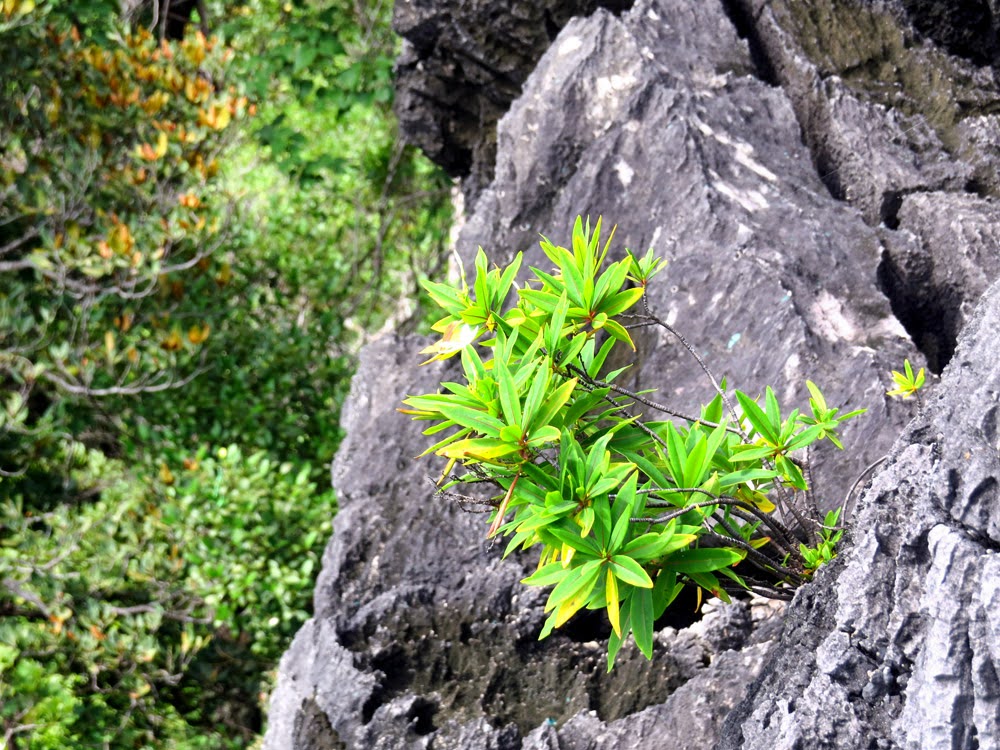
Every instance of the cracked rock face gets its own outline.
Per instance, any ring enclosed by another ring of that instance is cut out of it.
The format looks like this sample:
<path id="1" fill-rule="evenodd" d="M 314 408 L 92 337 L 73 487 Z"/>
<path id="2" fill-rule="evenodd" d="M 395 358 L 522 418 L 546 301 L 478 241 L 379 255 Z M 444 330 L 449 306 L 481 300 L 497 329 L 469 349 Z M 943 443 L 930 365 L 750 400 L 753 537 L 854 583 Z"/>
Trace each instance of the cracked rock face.
<path id="1" fill-rule="evenodd" d="M 456 501 L 434 496 L 427 466 L 411 459 L 423 444 L 418 425 L 402 419 L 393 410 L 405 395 L 457 375 L 443 364 L 416 369 L 420 340 L 389 338 L 366 349 L 343 416 L 348 434 L 332 470 L 341 505 L 316 591 L 314 618 L 301 630 L 280 665 L 280 683 L 272 700 L 266 748 L 547 748 L 553 737 L 575 736 L 588 743 L 598 736 L 621 737 L 622 748 L 638 734 L 633 719 L 639 715 L 644 731 L 666 725 L 687 726 L 690 738 L 717 733 L 727 710 L 739 700 L 745 680 L 762 666 L 781 609 L 742 603 L 716 607 L 695 624 L 687 613 L 678 613 L 658 636 L 652 663 L 632 648 L 623 651 L 612 674 L 606 672 L 606 640 L 610 627 L 603 616 L 585 616 L 543 642 L 536 641 L 544 619 L 545 591 L 523 587 L 518 580 L 532 572 L 535 561 L 526 555 L 501 561 L 500 550 L 484 541 L 484 516 L 463 512 Z M 717 698 L 694 714 L 704 692 Z M 377 464 L 358 471 L 369 455 Z"/>
<path id="2" fill-rule="evenodd" d="M 631 5 L 632 0 L 519 0 L 501 3 L 484 0 L 400 0 L 395 4 L 393 28 L 404 40 L 403 51 L 396 64 L 397 81 L 395 107 L 402 135 L 452 175 L 464 178 L 464 190 L 470 198 L 491 181 L 496 150 L 494 131 L 497 120 L 504 114 L 543 53 L 571 16 L 591 14 L 599 6 L 618 13 Z"/>
<path id="3" fill-rule="evenodd" d="M 985 748 L 1000 747 L 1000 497 L 1000 445 L 997 427 L 1000 408 L 997 331 L 1000 324 L 1000 284 L 994 284 L 976 311 L 948 368 L 921 416 L 909 426 L 863 498 L 854 521 L 850 548 L 810 587 L 801 591 L 787 612 L 785 631 L 769 664 L 738 709 L 728 719 L 720 748 Z"/>
<path id="4" fill-rule="evenodd" d="M 451 0 L 397 2 L 396 25 L 410 40 L 399 66 L 403 131 L 464 179 L 471 207 L 457 244 L 468 268 L 478 244 L 499 264 L 523 249 L 530 265 L 548 266 L 537 246 L 538 233 L 564 243 L 577 213 L 619 224 L 613 250 L 653 248 L 671 263 L 648 289 L 651 308 L 682 332 L 719 377 L 752 394 L 771 384 L 788 408 L 806 404 L 805 378 L 818 382 L 830 403 L 869 409 L 844 432 L 845 454 L 817 451 L 809 457 L 821 505 L 839 506 L 866 465 L 893 452 L 874 476 L 852 523 L 852 547 L 798 594 L 786 615 L 760 603 L 716 606 L 695 622 L 688 601 L 659 623 L 653 663 L 627 646 L 610 676 L 605 672 L 606 616 L 585 615 L 538 643 L 546 592 L 521 586 L 534 556 L 502 558 L 484 539 L 486 519 L 433 492 L 434 459 L 412 460 L 428 446 L 418 426 L 393 411 L 402 398 L 458 376 L 454 362 L 416 368 L 421 339 L 388 336 L 365 350 L 344 413 L 346 438 L 332 469 L 341 504 L 316 591 L 314 618 L 301 630 L 281 664 L 264 746 L 274 750 L 348 748 L 707 748 L 998 748 L 999 585 L 997 352 L 990 336 L 1000 322 L 1000 290 L 975 304 L 1000 273 L 997 203 L 1000 123 L 996 105 L 994 4 L 916 0 L 638 0 L 603 11 L 601 3 L 512 5 Z M 670 336 L 638 332 L 628 386 L 657 389 L 656 399 L 686 413 L 713 395 L 703 375 Z M 912 404 L 887 401 L 888 373 L 905 358 L 945 374 L 918 421 Z M 955 19 L 986 18 L 973 29 Z"/>

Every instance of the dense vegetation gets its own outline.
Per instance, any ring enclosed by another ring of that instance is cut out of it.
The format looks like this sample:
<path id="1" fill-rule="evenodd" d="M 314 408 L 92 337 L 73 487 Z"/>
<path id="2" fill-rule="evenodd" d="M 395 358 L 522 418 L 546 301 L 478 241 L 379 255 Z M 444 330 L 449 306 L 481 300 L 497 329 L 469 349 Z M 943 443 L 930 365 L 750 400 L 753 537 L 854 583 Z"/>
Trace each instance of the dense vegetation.
<path id="1" fill-rule="evenodd" d="M 0 117 L 0 662 L 0 728 L 6 748 L 247 747 L 257 738 L 276 660 L 308 612 L 313 581 L 336 505 L 324 470 L 339 441 L 338 412 L 360 340 L 389 320 L 404 323 L 422 318 L 417 281 L 440 270 L 449 217 L 448 184 L 441 175 L 397 140 L 391 115 L 393 40 L 388 25 L 391 3 L 253 1 L 197 3 L 202 15 L 177 0 L 170 18 L 146 4 L 124 13 L 115 0 L 0 0 Z"/>

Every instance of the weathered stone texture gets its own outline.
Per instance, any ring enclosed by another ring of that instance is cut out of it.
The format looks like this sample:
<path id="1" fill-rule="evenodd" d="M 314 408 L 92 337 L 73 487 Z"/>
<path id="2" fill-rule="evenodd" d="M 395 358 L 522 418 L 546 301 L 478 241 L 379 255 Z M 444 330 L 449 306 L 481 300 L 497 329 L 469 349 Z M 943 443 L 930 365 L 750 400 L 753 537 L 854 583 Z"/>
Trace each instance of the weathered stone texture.
<path id="1" fill-rule="evenodd" d="M 996 491 L 1000 468 L 997 415 L 1000 405 L 1000 351 L 995 334 L 1000 324 L 1000 284 L 995 284 L 978 308 L 949 367 L 922 414 L 900 438 L 886 467 L 877 475 L 858 509 L 848 550 L 807 589 L 803 590 L 787 611 L 786 627 L 767 668 L 738 709 L 728 719 L 720 749 L 851 748 L 1000 748 L 1000 609 L 1000 497 Z"/>
<path id="2" fill-rule="evenodd" d="M 451 174 L 464 178 L 464 190 L 471 197 L 491 181 L 496 151 L 494 132 L 496 122 L 520 93 L 522 85 L 555 36 L 572 16 L 590 14 L 600 6 L 618 12 L 630 6 L 633 0 L 517 0 L 500 3 L 487 0 L 401 0 L 395 4 L 393 27 L 404 39 L 404 49 L 396 64 L 397 79 L 395 108 L 403 135 Z"/>

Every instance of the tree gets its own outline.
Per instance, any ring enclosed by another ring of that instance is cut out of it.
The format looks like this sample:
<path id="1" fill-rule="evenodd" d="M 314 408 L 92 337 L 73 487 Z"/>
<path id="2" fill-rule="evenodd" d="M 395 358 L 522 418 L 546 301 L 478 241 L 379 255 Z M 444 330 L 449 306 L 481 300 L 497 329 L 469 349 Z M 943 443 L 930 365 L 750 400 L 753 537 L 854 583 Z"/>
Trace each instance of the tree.
<path id="1" fill-rule="evenodd" d="M 385 99 L 394 43 L 388 33 L 387 6 L 372 12 L 342 3 L 327 14 L 306 3 L 200 4 L 182 40 L 162 22 L 183 3 L 142 4 L 124 19 L 115 0 L 0 1 L 0 57 L 8 74 L 0 85 L 0 111 L 11 126 L 0 134 L 0 388 L 3 395 L 0 433 L 0 672 L 0 726 L 10 747 L 243 747 L 260 728 L 270 669 L 309 610 L 312 581 L 336 505 L 323 468 L 340 441 L 337 413 L 365 329 L 391 318 L 421 319 L 420 300 L 402 308 L 419 275 L 440 267 L 448 217 L 448 183 L 411 151 L 398 147 Z M 307 24 L 311 43 L 335 34 L 329 56 L 297 61 L 286 56 Z M 332 75 L 344 100 L 321 92 Z M 347 73 L 359 59 L 376 75 Z M 262 82 L 250 77 L 258 64 L 273 74 Z M 286 144 L 274 140 L 275 126 L 292 134 Z"/>
<path id="2" fill-rule="evenodd" d="M 45 434 L 65 429 L 80 435 L 79 420 L 95 398 L 171 389 L 189 382 L 203 365 L 202 346 L 212 331 L 199 296 L 212 297 L 211 290 L 227 281 L 227 264 L 218 251 L 225 239 L 231 199 L 218 181 L 218 155 L 235 121 L 246 116 L 251 106 L 225 78 L 233 54 L 217 41 L 196 32 L 180 43 L 157 42 L 148 31 L 90 29 L 91 37 L 71 22 L 71 4 L 6 3 L 0 31 L 4 38 L 0 60 L 9 73 L 0 92 L 0 110 L 7 125 L 0 137 L 0 283 L 3 319 L 9 323 L 0 334 L 0 381 L 4 390 L 4 472 L 17 474 L 45 449 Z"/>

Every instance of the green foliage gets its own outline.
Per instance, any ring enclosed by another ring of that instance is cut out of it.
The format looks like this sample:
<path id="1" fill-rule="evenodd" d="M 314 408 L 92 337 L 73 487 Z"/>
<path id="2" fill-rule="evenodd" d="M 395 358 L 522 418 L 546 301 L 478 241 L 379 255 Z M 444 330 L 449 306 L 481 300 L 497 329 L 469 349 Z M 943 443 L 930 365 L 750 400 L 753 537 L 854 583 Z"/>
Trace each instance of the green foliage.
<path id="1" fill-rule="evenodd" d="M 624 639 L 631 632 L 641 652 L 651 657 L 653 624 L 687 584 L 728 600 L 729 592 L 750 589 L 785 599 L 824 561 L 830 559 L 839 536 L 824 528 L 814 547 L 800 544 L 776 515 L 770 495 L 791 507 L 809 493 L 801 455 L 807 447 L 826 438 L 839 447 L 837 427 L 863 410 L 841 413 L 828 407 L 819 389 L 809 381 L 811 415 L 782 411 L 771 387 L 764 391 L 763 402 L 736 390 L 739 415 L 722 387 L 696 418 L 686 417 L 615 383 L 622 370 L 606 372 L 613 348 L 632 345 L 629 328 L 642 324 L 671 328 L 650 313 L 629 312 L 643 299 L 647 283 L 664 265 L 651 254 L 610 262 L 608 241 L 601 247 L 601 221 L 593 227 L 577 218 L 568 249 L 543 239 L 541 247 L 555 268 L 550 272 L 532 267 L 533 279 L 518 290 L 513 284 L 522 256 L 505 269 L 490 269 L 482 249 L 477 256 L 472 287 L 463 279 L 458 287 L 429 281 L 428 292 L 446 314 L 433 327 L 445 336 L 426 350 L 435 360 L 461 353 L 465 382 L 442 382 L 442 392 L 408 397 L 403 412 L 432 423 L 425 433 L 438 439 L 427 451 L 449 460 L 441 481 L 445 490 L 464 482 L 484 482 L 497 488 L 490 532 L 511 537 L 505 552 L 540 546 L 538 570 L 523 582 L 553 587 L 545 608 L 550 615 L 540 636 L 544 637 L 582 609 L 606 609 L 613 631 L 609 644 L 609 670 Z M 679 417 L 681 422 L 647 420 L 634 410 L 638 405 Z M 830 515 L 825 526 L 833 527 L 838 516 Z M 465 473 L 452 473 L 459 462 Z"/>
<path id="2" fill-rule="evenodd" d="M 919 401 L 919 392 L 923 387 L 925 383 L 925 371 L 922 367 L 915 375 L 908 359 L 904 359 L 904 372 L 892 371 L 891 375 L 897 387 L 886 392 L 888 396 L 897 396 L 906 399 L 916 396 Z"/>
<path id="3" fill-rule="evenodd" d="M 245 747 L 260 727 L 262 702 L 279 655 L 309 613 L 311 588 L 335 506 L 325 467 L 339 444 L 338 412 L 361 341 L 387 321 L 404 326 L 423 317 L 416 279 L 440 270 L 449 219 L 449 182 L 413 151 L 398 145 L 389 105 L 389 72 L 396 43 L 389 31 L 390 4 L 246 2 L 204 4 L 217 35 L 190 31 L 183 41 L 161 40 L 160 29 L 128 25 L 114 0 L 0 0 L 0 58 L 7 73 L 0 85 L 0 370 L 0 722 L 19 747 Z"/>
<path id="4" fill-rule="evenodd" d="M 835 549 L 843 534 L 843 529 L 837 526 L 843 508 L 838 508 L 827 513 L 821 527 L 817 544 L 813 548 L 801 543 L 800 548 L 804 566 L 807 571 L 814 571 L 821 566 L 835 557 Z"/>
<path id="5" fill-rule="evenodd" d="M 276 465 L 263 453 L 243 455 L 237 447 L 221 448 L 174 467 L 160 465 L 141 486 L 125 466 L 75 444 L 67 446 L 77 497 L 97 497 L 37 515 L 24 512 L 27 502 L 19 497 L 0 507 L 0 557 L 11 598 L 4 600 L 0 633 L 0 700 L 7 729 L 36 725 L 30 746 L 151 746 L 168 735 L 185 742 L 185 747 L 241 746 L 250 736 L 228 738 L 215 725 L 249 726 L 258 707 L 241 705 L 234 698 L 261 691 L 261 666 L 272 665 L 306 614 L 314 574 L 330 525 L 333 503 L 330 491 L 319 495 L 306 467 L 295 473 L 290 464 Z M 234 695 L 232 683 L 236 677 L 248 683 Z"/>
<path id="6" fill-rule="evenodd" d="M 0 138 L 0 319 L 5 322 L 0 337 L 0 382 L 8 412 L 3 426 L 7 471 L 23 469 L 50 447 L 45 437 L 58 428 L 74 431 L 93 414 L 87 399 L 165 389 L 192 376 L 204 360 L 204 343 L 211 331 L 212 301 L 225 266 L 216 253 L 226 236 L 229 197 L 218 180 L 218 154 L 247 110 L 247 101 L 225 78 L 231 53 L 217 41 L 195 33 L 180 43 L 157 43 L 149 32 L 123 30 L 94 42 L 70 23 L 76 4 L 46 2 L 26 13 L 0 16 L 0 60 L 8 73 L 0 90 L 0 108 L 5 126 Z M 75 399 L 61 406 L 56 391 Z"/>

